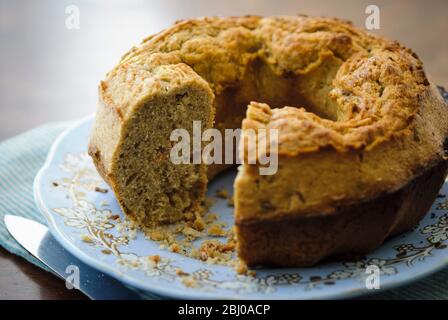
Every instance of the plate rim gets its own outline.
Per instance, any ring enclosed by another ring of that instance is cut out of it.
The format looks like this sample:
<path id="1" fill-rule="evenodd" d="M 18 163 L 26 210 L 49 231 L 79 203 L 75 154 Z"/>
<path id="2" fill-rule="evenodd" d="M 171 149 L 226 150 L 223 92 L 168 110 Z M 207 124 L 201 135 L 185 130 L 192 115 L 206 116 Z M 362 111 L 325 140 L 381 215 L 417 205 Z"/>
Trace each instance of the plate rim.
<path id="1" fill-rule="evenodd" d="M 41 186 L 44 175 L 50 169 L 56 154 L 60 146 L 68 135 L 78 128 L 94 119 L 95 113 L 78 120 L 67 128 L 54 140 L 42 166 L 37 173 L 33 182 L 33 189 L 34 199 L 38 209 L 42 214 L 46 220 L 48 228 L 55 239 L 69 252 L 86 264 L 100 272 L 102 272 L 118 280 L 124 285 L 129 285 L 139 290 L 155 294 L 166 298 L 187 299 L 214 299 L 231 300 L 246 299 L 250 300 L 259 298 L 247 296 L 241 296 L 237 293 L 231 296 L 218 293 L 198 291 L 198 290 L 189 291 L 162 285 L 152 282 L 145 285 L 138 280 L 96 258 L 89 255 L 75 245 L 57 226 L 52 213 L 43 200 Z M 381 293 L 419 281 L 440 270 L 448 265 L 448 255 L 445 259 L 441 259 L 429 268 L 428 267 L 416 274 L 411 272 L 406 274 L 398 279 L 392 279 L 381 285 L 381 289 L 377 290 L 370 290 L 364 287 L 349 288 L 343 291 L 325 294 L 325 289 L 317 290 L 315 294 L 311 294 L 305 297 L 296 296 L 286 297 L 283 295 L 278 296 L 272 295 L 266 296 L 267 300 L 278 300 L 287 299 L 291 300 L 318 299 L 345 299 Z"/>

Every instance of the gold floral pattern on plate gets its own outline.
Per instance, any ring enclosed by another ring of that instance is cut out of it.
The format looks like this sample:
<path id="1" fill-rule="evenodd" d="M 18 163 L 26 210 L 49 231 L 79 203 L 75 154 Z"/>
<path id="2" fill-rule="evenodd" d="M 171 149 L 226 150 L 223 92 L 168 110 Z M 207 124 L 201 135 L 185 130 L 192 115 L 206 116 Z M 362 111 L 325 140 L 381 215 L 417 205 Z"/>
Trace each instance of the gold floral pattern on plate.
<path id="1" fill-rule="evenodd" d="M 442 212 L 438 215 L 432 212 L 431 217 L 435 222 L 421 228 L 417 226 L 413 232 L 420 232 L 427 240 L 419 245 L 405 243 L 393 246 L 396 253 L 394 258 L 383 258 L 367 257 L 358 261 L 342 263 L 342 267 L 323 275 L 319 274 L 304 277 L 300 271 L 250 276 L 238 274 L 232 270 L 234 276 L 232 280 L 215 280 L 213 268 L 204 263 L 202 267 L 190 272 L 180 272 L 174 260 L 163 256 L 163 252 L 157 252 L 161 260 L 156 262 L 149 256 L 143 256 L 129 250 L 132 246 L 132 242 L 135 235 L 129 233 L 129 226 L 126 220 L 121 217 L 122 212 L 112 212 L 105 201 L 97 199 L 108 190 L 103 187 L 104 183 L 96 171 L 87 153 L 67 154 L 59 168 L 65 175 L 53 184 L 57 188 L 61 188 L 71 205 L 67 207 L 52 208 L 63 219 L 66 226 L 76 230 L 81 240 L 106 255 L 114 255 L 117 264 L 123 268 L 123 273 L 127 270 L 139 270 L 149 277 L 158 277 L 171 282 L 179 282 L 188 287 L 194 287 L 203 290 L 223 289 L 230 290 L 240 293 L 249 293 L 253 292 L 264 293 L 274 292 L 280 286 L 299 286 L 307 290 L 333 285 L 340 281 L 351 279 L 365 281 L 367 265 L 376 265 L 380 271 L 381 275 L 390 276 L 398 273 L 398 266 L 403 265 L 409 267 L 431 255 L 433 251 L 445 249 L 448 236 L 448 202 L 443 194 L 438 197 L 435 209 Z M 95 201 L 90 200 L 93 193 Z M 117 219 L 118 214 L 121 218 Z"/>

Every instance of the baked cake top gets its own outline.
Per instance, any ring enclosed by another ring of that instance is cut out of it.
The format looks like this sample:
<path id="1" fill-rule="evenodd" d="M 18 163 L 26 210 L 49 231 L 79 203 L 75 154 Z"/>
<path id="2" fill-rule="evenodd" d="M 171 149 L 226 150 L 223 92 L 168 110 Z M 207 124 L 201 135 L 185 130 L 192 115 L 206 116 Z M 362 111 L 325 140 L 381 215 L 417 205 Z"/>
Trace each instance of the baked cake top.
<path id="1" fill-rule="evenodd" d="M 343 20 L 302 16 L 288 17 L 269 17 L 247 16 L 226 18 L 204 18 L 181 21 L 169 28 L 144 40 L 141 45 L 130 50 L 100 85 L 100 95 L 103 101 L 114 108 L 121 117 L 125 117 L 149 95 L 156 94 L 165 87 L 180 81 L 187 75 L 185 68 L 191 68 L 206 81 L 217 96 L 227 88 L 237 86 L 244 77 L 250 63 L 257 59 L 268 65 L 277 76 L 285 79 L 303 76 L 310 77 L 309 85 L 299 88 L 325 110 L 326 118 L 300 108 L 287 115 L 292 121 L 288 148 L 292 154 L 314 151 L 329 146 L 341 152 L 353 149 L 371 148 L 378 143 L 409 132 L 410 125 L 418 112 L 420 96 L 429 85 L 420 60 L 413 52 L 395 42 L 371 35 L 353 27 L 351 23 Z M 245 127 L 257 126 L 256 122 L 248 122 Z M 322 92 L 313 96 L 313 92 Z"/>

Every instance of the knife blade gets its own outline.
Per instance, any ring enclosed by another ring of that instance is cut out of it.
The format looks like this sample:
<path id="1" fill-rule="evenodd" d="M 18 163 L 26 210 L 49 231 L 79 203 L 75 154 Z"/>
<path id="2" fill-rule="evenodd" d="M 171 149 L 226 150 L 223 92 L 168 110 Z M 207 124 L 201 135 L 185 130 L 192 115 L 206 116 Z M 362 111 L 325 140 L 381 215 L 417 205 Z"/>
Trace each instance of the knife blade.
<path id="1" fill-rule="evenodd" d="M 25 249 L 43 263 L 57 276 L 65 281 L 69 275 L 73 273 L 74 268 L 66 268 L 69 266 L 75 266 L 79 275 L 79 290 L 91 299 L 102 300 L 116 300 L 120 299 L 133 300 L 141 300 L 144 294 L 137 292 L 126 287 L 117 280 L 90 267 L 65 250 L 53 237 L 46 226 L 29 219 L 12 215 L 5 215 L 4 221 L 8 231 L 17 241 Z"/>

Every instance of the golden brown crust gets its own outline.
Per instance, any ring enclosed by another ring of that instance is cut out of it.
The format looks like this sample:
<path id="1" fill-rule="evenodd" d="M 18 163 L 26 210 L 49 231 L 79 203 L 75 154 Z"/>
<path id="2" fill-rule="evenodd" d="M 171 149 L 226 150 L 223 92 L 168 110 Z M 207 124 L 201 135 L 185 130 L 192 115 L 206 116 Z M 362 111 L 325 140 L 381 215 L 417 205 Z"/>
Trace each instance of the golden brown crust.
<path id="1" fill-rule="evenodd" d="M 303 17 L 263 17 L 250 16 L 244 17 L 194 19 L 183 21 L 148 39 L 125 55 L 119 65 L 110 72 L 100 89 L 104 100 L 115 107 L 119 114 L 126 114 L 142 91 L 141 81 L 151 81 L 153 70 L 159 66 L 183 63 L 190 66 L 209 83 L 217 95 L 227 87 L 235 86 L 243 77 L 250 62 L 258 58 L 270 66 L 276 74 L 284 76 L 309 74 L 330 57 L 336 58 L 339 64 L 337 74 L 333 81 L 330 96 L 334 101 L 338 116 L 335 122 L 316 117 L 308 119 L 313 129 L 323 131 L 318 143 L 330 145 L 341 151 L 356 148 L 364 148 L 387 139 L 399 133 L 405 133 L 418 108 L 418 98 L 428 84 L 419 59 L 409 50 L 394 42 L 370 35 L 355 28 L 347 22 L 335 19 Z M 319 147 L 314 142 L 312 147 Z"/>

